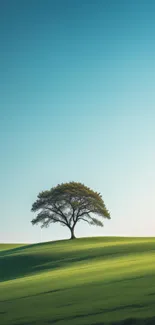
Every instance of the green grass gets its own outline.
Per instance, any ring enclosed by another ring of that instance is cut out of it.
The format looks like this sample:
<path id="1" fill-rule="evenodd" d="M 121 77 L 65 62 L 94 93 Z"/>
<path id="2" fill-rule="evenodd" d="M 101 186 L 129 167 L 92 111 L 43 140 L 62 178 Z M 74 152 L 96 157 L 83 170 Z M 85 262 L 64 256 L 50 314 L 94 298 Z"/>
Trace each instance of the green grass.
<path id="1" fill-rule="evenodd" d="M 19 247 L 24 246 L 24 244 L 0 244 L 0 251 L 5 250 L 7 250 Z"/>
<path id="2" fill-rule="evenodd" d="M 155 238 L 130 238 L 108 237 L 97 238 L 88 238 L 78 239 L 74 241 L 60 241 L 33 245 L 9 246 L 0 245 L 0 325 L 45 325 L 49 324 L 66 325 L 73 325 L 132 324 L 155 324 Z"/>

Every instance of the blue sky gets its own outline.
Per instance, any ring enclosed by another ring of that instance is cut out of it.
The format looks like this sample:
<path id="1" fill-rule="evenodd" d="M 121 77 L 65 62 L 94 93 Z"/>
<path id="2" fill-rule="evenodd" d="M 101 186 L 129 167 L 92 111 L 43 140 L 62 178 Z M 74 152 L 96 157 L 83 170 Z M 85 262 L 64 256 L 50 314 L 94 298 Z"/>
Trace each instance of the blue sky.
<path id="1" fill-rule="evenodd" d="M 155 29 L 155 1 L 121 0 L 102 1 L 78 0 L 32 1 L 0 0 L 0 41 L 1 46 L 0 57 L 0 169 L 1 173 L 0 196 L 0 242 L 34 242 L 68 238 L 69 230 L 57 225 L 41 231 L 39 227 L 32 227 L 30 222 L 34 215 L 30 212 L 32 204 L 40 191 L 51 188 L 61 182 L 78 181 L 101 193 L 106 204 L 111 213 L 111 221 L 105 221 L 105 228 L 90 227 L 83 223 L 77 225 L 76 236 L 154 236 L 155 232 L 155 125 L 155 47 L 154 33 Z"/>

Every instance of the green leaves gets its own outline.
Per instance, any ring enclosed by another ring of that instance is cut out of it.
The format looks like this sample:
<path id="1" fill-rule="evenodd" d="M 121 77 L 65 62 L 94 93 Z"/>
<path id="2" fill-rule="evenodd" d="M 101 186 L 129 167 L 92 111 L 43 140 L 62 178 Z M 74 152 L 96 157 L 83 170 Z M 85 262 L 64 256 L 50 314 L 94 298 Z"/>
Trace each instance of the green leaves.
<path id="1" fill-rule="evenodd" d="M 93 220 L 89 223 L 92 225 L 94 225 L 102 227 L 104 226 L 103 223 L 104 222 L 102 222 L 96 218 L 92 218 L 94 217 L 90 218 Z"/>
<path id="2" fill-rule="evenodd" d="M 42 227 L 47 227 L 50 223 L 54 223 L 58 222 L 64 226 L 67 226 L 70 230 L 75 226 L 78 221 L 82 220 L 87 222 L 92 225 L 103 227 L 103 222 L 98 219 L 93 217 L 92 214 L 95 214 L 102 218 L 110 219 L 110 214 L 106 207 L 102 198 L 101 194 L 93 191 L 93 190 L 81 183 L 74 182 L 65 183 L 59 184 L 49 190 L 45 191 L 39 193 L 36 201 L 33 203 L 31 211 L 35 212 L 39 211 L 38 215 L 32 221 L 33 225 L 40 223 L 42 224 Z"/>

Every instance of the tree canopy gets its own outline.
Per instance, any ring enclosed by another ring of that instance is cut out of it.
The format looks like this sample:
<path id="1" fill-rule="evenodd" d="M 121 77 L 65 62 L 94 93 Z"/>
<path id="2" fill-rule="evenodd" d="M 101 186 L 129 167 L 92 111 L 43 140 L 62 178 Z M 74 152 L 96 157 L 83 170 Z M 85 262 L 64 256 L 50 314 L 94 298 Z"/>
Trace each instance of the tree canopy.
<path id="1" fill-rule="evenodd" d="M 81 183 L 74 182 L 65 183 L 59 184 L 55 187 L 51 188 L 50 190 L 44 191 L 38 194 L 37 199 L 33 204 L 31 211 L 38 212 L 37 216 L 31 221 L 33 225 L 41 223 L 41 227 L 47 227 L 53 223 L 58 223 L 69 228 L 71 233 L 71 239 L 75 239 L 74 230 L 76 224 L 80 221 L 84 221 L 91 225 L 103 227 L 103 218 L 111 219 L 110 214 L 106 207 L 102 198 L 101 194 L 93 191 L 93 190 Z M 96 214 L 100 219 L 95 217 Z"/>

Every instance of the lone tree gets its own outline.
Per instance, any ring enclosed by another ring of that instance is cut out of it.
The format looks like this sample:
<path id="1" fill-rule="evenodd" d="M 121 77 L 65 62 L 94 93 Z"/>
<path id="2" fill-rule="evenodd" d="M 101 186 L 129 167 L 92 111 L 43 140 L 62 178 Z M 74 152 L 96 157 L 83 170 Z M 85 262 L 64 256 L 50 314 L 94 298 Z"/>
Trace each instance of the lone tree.
<path id="1" fill-rule="evenodd" d="M 95 214 L 100 217 L 110 219 L 110 214 L 105 205 L 100 193 L 95 192 L 88 187 L 80 183 L 72 182 L 67 183 L 63 183 L 52 188 L 50 190 L 39 193 L 36 202 L 33 203 L 31 211 L 35 212 L 38 211 L 38 215 L 31 221 L 33 225 L 41 223 L 41 227 L 48 227 L 52 223 L 58 223 L 69 228 L 71 233 L 71 239 L 75 239 L 74 230 L 77 223 L 82 220 L 89 224 L 103 227 L 103 222 L 97 218 L 91 215 Z"/>

